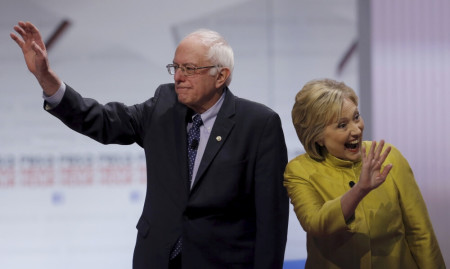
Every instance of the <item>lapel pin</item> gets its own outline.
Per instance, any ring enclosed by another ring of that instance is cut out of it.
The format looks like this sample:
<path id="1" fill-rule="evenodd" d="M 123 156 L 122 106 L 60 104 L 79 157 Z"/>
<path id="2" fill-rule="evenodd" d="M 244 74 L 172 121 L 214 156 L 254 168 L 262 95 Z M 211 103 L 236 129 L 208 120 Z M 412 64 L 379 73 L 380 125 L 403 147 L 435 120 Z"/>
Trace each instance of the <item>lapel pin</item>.
<path id="1" fill-rule="evenodd" d="M 217 136 L 216 139 L 219 143 L 222 139 L 222 137 L 221 136 Z"/>

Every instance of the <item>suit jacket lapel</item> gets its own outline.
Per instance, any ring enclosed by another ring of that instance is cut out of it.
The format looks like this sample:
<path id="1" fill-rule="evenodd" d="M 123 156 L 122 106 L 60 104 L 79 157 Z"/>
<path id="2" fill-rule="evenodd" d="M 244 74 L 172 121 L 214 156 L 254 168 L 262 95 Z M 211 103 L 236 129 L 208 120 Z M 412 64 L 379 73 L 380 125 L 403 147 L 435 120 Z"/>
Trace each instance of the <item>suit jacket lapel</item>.
<path id="1" fill-rule="evenodd" d="M 226 94 L 224 102 L 221 107 L 216 119 L 208 141 L 200 164 L 197 173 L 191 192 L 199 184 L 202 179 L 203 175 L 211 163 L 218 152 L 226 141 L 229 135 L 235 124 L 235 122 L 232 118 L 235 113 L 235 98 L 230 90 L 226 89 Z"/>
<path id="2" fill-rule="evenodd" d="M 187 150 L 187 132 L 186 130 L 187 126 L 188 108 L 184 105 L 180 103 L 177 103 L 176 112 L 174 115 L 175 131 L 174 135 L 176 136 L 174 140 L 176 144 L 174 148 L 176 149 L 177 153 L 177 160 L 180 165 L 174 167 L 181 167 L 180 172 L 179 170 L 180 176 L 177 180 L 179 180 L 186 184 L 176 184 L 173 186 L 184 186 L 183 191 L 188 194 L 190 189 L 188 178 L 188 171 Z"/>

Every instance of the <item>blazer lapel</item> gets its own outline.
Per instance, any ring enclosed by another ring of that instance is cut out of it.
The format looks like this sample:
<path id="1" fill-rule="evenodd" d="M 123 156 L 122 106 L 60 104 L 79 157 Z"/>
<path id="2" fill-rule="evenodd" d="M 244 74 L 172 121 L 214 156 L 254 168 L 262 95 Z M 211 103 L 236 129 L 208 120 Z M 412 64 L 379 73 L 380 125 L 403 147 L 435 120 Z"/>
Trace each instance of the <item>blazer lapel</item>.
<path id="1" fill-rule="evenodd" d="M 201 163 L 200 163 L 194 183 L 191 192 L 199 183 L 202 179 L 203 175 L 223 145 L 226 141 L 229 135 L 235 124 L 234 120 L 232 118 L 235 113 L 235 98 L 231 91 L 227 89 L 225 99 L 219 112 L 216 119 L 204 152 Z"/>
<path id="2" fill-rule="evenodd" d="M 177 152 L 177 160 L 180 165 L 174 167 L 181 167 L 180 172 L 179 170 L 180 176 L 177 180 L 179 180 L 186 184 L 176 184 L 173 186 L 183 186 L 183 191 L 188 194 L 190 189 L 188 178 L 188 171 L 187 150 L 187 132 L 186 130 L 187 126 L 188 108 L 180 103 L 177 103 L 176 108 L 176 113 L 174 113 L 175 133 L 173 134 L 175 137 L 174 141 L 175 141 L 175 148 Z"/>

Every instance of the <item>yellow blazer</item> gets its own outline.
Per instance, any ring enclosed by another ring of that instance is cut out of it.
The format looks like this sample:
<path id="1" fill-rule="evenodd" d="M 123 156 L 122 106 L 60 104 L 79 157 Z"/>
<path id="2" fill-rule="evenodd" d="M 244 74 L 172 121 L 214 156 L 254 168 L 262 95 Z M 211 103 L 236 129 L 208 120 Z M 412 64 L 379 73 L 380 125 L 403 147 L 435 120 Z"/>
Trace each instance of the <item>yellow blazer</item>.
<path id="1" fill-rule="evenodd" d="M 354 217 L 346 224 L 341 208 L 341 196 L 351 188 L 349 182 L 358 182 L 361 169 L 361 161 L 357 162 L 345 161 L 328 154 L 323 162 L 315 161 L 306 154 L 300 155 L 288 163 L 284 176 L 284 183 L 301 225 L 307 234 L 307 249 L 308 255 L 305 268 L 380 268 L 384 269 L 415 268 L 445 268 L 444 261 L 423 199 L 411 169 L 407 161 L 397 149 L 391 145 L 385 145 L 393 147 L 383 166 L 392 162 L 393 167 L 384 183 L 369 193 L 356 208 Z M 367 151 L 370 149 L 371 142 L 364 141 Z"/>

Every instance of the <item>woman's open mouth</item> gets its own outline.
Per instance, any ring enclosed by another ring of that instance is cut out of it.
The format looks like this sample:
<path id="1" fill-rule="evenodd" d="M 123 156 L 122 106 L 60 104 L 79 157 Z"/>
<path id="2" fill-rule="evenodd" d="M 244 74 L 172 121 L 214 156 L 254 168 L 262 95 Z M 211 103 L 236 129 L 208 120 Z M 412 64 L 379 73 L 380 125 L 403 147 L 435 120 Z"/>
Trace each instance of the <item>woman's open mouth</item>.
<path id="1" fill-rule="evenodd" d="M 360 146 L 359 140 L 357 140 L 347 143 L 345 143 L 345 147 L 349 150 L 353 152 L 356 152 L 359 148 L 359 144 Z"/>

